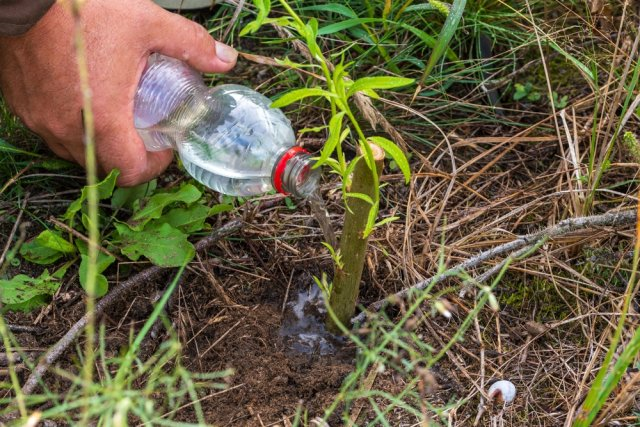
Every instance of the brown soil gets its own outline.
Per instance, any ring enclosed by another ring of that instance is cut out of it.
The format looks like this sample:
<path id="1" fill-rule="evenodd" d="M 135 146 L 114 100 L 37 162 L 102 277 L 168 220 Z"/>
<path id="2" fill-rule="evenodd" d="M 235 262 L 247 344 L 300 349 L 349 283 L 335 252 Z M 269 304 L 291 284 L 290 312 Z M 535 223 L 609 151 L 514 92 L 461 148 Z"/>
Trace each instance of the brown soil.
<path id="1" fill-rule="evenodd" d="M 195 371 L 206 370 L 221 370 L 231 367 L 237 372 L 231 379 L 229 390 L 205 405 L 205 413 L 208 420 L 219 426 L 230 425 L 268 425 L 286 418 L 293 418 L 298 405 L 306 408 L 311 416 L 321 415 L 323 410 L 332 402 L 344 378 L 353 367 L 347 358 L 302 355 L 294 353 L 284 347 L 278 334 L 281 318 L 279 310 L 272 306 L 257 306 L 252 309 L 227 315 L 215 325 L 208 326 L 187 348 L 186 364 Z M 208 349 L 225 331 L 230 331 L 213 349 L 202 355 L 204 349 Z"/>

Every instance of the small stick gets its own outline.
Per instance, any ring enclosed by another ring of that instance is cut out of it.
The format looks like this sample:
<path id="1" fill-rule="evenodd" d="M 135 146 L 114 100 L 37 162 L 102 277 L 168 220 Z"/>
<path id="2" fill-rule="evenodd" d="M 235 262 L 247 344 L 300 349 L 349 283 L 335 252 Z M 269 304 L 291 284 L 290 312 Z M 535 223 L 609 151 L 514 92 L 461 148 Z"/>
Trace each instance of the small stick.
<path id="1" fill-rule="evenodd" d="M 512 241 L 487 250 L 437 275 L 422 281 L 393 295 L 394 298 L 404 298 L 412 291 L 421 290 L 438 283 L 450 277 L 473 268 L 494 257 L 507 253 L 511 253 L 532 245 L 544 238 L 551 238 L 560 236 L 583 229 L 602 226 L 617 227 L 636 223 L 637 210 L 625 211 L 611 212 L 600 215 L 564 219 L 557 224 L 534 233 L 520 237 Z M 381 309 L 387 302 L 389 297 L 377 301 L 368 306 L 367 310 L 362 312 L 351 320 L 352 324 L 361 323 L 365 319 L 367 311 L 375 312 Z M 499 269 L 493 268 L 481 276 L 485 280 L 489 277 L 486 273 L 499 271 Z"/>
<path id="2" fill-rule="evenodd" d="M 58 220 L 54 216 L 50 216 L 48 221 L 52 223 L 63 230 L 84 241 L 88 246 L 90 243 L 89 238 L 85 236 L 81 233 Z M 102 246 L 101 245 L 97 245 L 98 250 L 103 253 L 116 259 L 121 262 L 125 261 L 120 257 L 112 253 Z"/>
<path id="3" fill-rule="evenodd" d="M 87 313 L 75 323 L 61 339 L 46 352 L 32 372 L 25 383 L 22 389 L 23 394 L 28 395 L 34 391 L 43 375 L 48 369 L 66 350 L 75 340 L 80 334 L 89 320 L 90 314 L 97 316 L 101 314 L 116 301 L 126 292 L 144 282 L 150 280 L 168 268 L 163 267 L 153 266 L 144 270 L 127 280 L 122 282 L 96 303 L 94 313 Z M 242 222 L 238 218 L 227 222 L 227 223 L 199 241 L 195 246 L 196 252 L 202 252 L 209 248 L 214 243 L 223 237 L 236 231 L 242 227 Z"/>
<path id="4" fill-rule="evenodd" d="M 0 257 L 0 267 L 2 267 L 11 246 L 12 240 L 17 231 L 19 225 L 25 209 L 28 199 L 28 193 L 24 198 L 21 206 L 20 207 L 18 215 L 10 233 L 6 244 Z"/>

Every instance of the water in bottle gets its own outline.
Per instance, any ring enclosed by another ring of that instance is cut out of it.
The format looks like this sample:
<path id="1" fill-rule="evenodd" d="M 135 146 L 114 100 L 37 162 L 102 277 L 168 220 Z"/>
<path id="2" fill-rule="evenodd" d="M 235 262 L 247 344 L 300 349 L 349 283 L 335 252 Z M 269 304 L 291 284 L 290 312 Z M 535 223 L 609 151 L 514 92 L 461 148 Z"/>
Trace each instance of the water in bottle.
<path id="1" fill-rule="evenodd" d="M 295 136 L 288 119 L 279 109 L 270 108 L 271 100 L 246 86 L 227 84 L 210 88 L 206 86 L 198 73 L 181 61 L 154 53 L 151 57 L 143 74 L 135 97 L 134 112 L 135 125 L 148 150 L 157 151 L 172 148 L 177 150 L 186 170 L 197 180 L 211 189 L 228 195 L 241 196 L 259 195 L 274 189 L 279 192 L 305 198 L 315 191 L 318 183 L 319 171 L 312 168 L 314 162 L 305 150 L 296 145 Z"/>

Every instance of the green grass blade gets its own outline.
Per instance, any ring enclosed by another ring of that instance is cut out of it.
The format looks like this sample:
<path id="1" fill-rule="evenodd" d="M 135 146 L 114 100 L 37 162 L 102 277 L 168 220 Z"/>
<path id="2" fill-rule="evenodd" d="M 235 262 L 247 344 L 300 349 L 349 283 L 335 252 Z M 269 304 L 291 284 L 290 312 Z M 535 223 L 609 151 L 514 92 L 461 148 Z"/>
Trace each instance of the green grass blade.
<path id="1" fill-rule="evenodd" d="M 595 70 L 590 69 L 589 67 L 567 52 L 552 40 L 548 39 L 547 42 L 552 49 L 553 49 L 574 65 L 587 79 L 587 80 L 592 87 L 595 85 L 596 77 Z"/>
<path id="2" fill-rule="evenodd" d="M 364 24 L 378 22 L 383 22 L 384 20 L 377 18 L 353 18 L 331 24 L 326 26 L 319 29 L 318 34 L 320 36 L 328 35 L 347 29 Z"/>
<path id="3" fill-rule="evenodd" d="M 466 5 L 466 0 L 455 0 L 452 5 L 439 36 L 436 44 L 431 54 L 422 76 L 420 84 L 422 85 L 427 76 L 429 75 L 448 47 L 451 40 L 457 29 Z"/>
<path id="4" fill-rule="evenodd" d="M 618 385 L 627 368 L 634 360 L 640 351 L 640 328 L 637 328 L 633 337 L 615 364 L 611 373 L 606 377 L 602 383 L 591 388 L 585 402 L 585 406 L 589 403 L 593 402 L 593 406 L 589 406 L 588 412 L 581 414 L 574 424 L 574 427 L 586 427 L 592 424 L 603 405 L 605 404 L 609 396 Z M 607 370 L 606 365 L 600 369 Z"/>
<path id="5" fill-rule="evenodd" d="M 327 4 L 323 4 L 303 7 L 298 10 L 305 11 L 319 11 L 330 12 L 338 14 L 354 19 L 358 18 L 357 14 L 350 8 L 344 4 L 334 3 Z"/>
<path id="6" fill-rule="evenodd" d="M 20 149 L 0 138 L 0 153 L 18 154 L 31 156 L 36 157 L 41 157 L 40 155 L 27 151 Z"/>

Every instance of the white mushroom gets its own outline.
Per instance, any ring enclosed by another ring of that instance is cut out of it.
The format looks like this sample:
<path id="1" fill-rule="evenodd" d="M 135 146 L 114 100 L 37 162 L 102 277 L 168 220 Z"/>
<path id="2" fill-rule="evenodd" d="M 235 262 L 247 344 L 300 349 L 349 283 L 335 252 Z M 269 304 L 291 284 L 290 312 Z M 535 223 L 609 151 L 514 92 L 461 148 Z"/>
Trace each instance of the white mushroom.
<path id="1" fill-rule="evenodd" d="M 515 399 L 516 395 L 516 390 L 515 386 L 512 382 L 505 380 L 501 380 L 496 382 L 491 385 L 488 391 L 488 396 L 490 401 L 495 400 L 498 402 L 503 402 L 506 404 L 510 404 Z"/>

